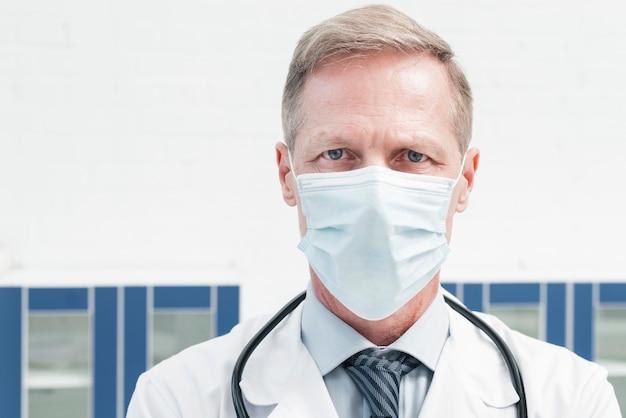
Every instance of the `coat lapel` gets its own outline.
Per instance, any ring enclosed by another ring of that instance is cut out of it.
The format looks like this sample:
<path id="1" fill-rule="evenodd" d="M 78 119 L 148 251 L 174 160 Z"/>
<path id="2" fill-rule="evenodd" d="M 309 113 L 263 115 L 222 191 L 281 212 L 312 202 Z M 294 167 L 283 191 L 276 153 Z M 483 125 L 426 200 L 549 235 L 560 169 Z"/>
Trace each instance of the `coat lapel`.
<path id="1" fill-rule="evenodd" d="M 492 417 L 515 417 L 515 404 L 519 398 L 513 387 L 506 364 L 492 342 L 477 328 L 454 311 L 449 310 L 450 320 L 450 335 L 440 357 L 432 382 L 420 414 L 420 418 L 434 418 L 444 416 Z"/>
<path id="2" fill-rule="evenodd" d="M 286 417 L 326 417 L 337 418 L 337 414 L 318 368 L 310 354 L 302 342 L 300 329 L 302 308 L 301 305 L 270 333 L 258 347 L 250 358 L 242 376 L 241 386 L 244 397 L 251 406 L 251 411 L 257 408 L 261 411 L 273 410 L 267 417 L 275 418 Z"/>
<path id="3" fill-rule="evenodd" d="M 461 417 L 491 417 L 489 409 L 475 393 L 464 386 L 462 382 L 448 363 L 441 364 L 441 361 L 434 376 L 420 413 L 420 418 Z"/>
<path id="4" fill-rule="evenodd" d="M 333 418 L 337 418 L 337 414 L 322 377 L 316 365 L 310 355 L 302 358 L 293 374 L 293 384 L 290 384 L 288 389 L 284 391 L 276 407 L 268 418 L 291 418 L 295 417 L 312 418 L 326 417 Z"/>

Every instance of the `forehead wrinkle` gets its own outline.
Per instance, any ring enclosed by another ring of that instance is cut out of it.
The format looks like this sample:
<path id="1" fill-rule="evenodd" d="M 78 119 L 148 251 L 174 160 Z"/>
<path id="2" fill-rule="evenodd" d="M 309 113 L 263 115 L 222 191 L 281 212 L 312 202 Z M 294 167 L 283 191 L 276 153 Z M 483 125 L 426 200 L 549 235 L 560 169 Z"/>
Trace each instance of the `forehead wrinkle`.
<path id="1" fill-rule="evenodd" d="M 318 141 L 324 141 L 328 144 L 344 144 L 353 142 L 360 138 L 364 138 L 368 129 L 357 123 L 347 123 L 336 127 L 336 129 L 331 129 L 327 126 L 321 127 L 318 129 L 312 128 L 314 129 L 313 134 L 309 137 L 313 140 Z"/>
<path id="2" fill-rule="evenodd" d="M 307 152 L 316 152 L 321 150 L 336 149 L 354 145 L 355 142 L 360 143 L 364 140 L 367 129 L 360 125 L 355 123 L 348 123 L 344 125 L 330 126 L 325 125 L 311 128 L 312 132 L 307 138 L 306 145 Z M 300 140 L 295 143 L 303 146 Z"/>

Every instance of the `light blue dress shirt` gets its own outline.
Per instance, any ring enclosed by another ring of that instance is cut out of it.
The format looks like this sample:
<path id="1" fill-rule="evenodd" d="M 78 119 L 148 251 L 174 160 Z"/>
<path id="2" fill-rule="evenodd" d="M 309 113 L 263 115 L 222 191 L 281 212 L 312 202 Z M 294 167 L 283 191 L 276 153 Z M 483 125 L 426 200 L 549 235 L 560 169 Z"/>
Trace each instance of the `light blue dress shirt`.
<path id="1" fill-rule="evenodd" d="M 322 375 L 339 417 L 346 418 L 369 418 L 370 412 L 366 401 L 352 380 L 341 365 L 344 360 L 362 350 L 373 347 L 372 343 L 329 311 L 317 298 L 309 285 L 304 303 L 302 317 L 302 339 L 317 365 Z M 417 417 L 420 411 L 446 340 L 449 334 L 449 319 L 443 296 L 440 290 L 433 302 L 418 321 L 414 324 L 397 340 L 388 347 L 379 347 L 381 356 L 388 350 L 398 350 L 409 354 L 419 360 L 422 364 L 402 378 L 400 389 L 400 402 L 399 407 L 400 417 Z"/>

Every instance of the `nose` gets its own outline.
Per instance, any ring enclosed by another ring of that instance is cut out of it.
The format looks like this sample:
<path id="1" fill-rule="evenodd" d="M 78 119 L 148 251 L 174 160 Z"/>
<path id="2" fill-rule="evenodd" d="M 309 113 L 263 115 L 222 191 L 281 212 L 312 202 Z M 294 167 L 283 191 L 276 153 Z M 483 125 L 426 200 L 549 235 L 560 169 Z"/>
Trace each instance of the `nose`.
<path id="1" fill-rule="evenodd" d="M 389 160 L 386 156 L 379 152 L 377 153 L 372 151 L 365 153 L 358 168 L 363 168 L 371 166 L 376 166 L 391 169 L 391 165 Z"/>

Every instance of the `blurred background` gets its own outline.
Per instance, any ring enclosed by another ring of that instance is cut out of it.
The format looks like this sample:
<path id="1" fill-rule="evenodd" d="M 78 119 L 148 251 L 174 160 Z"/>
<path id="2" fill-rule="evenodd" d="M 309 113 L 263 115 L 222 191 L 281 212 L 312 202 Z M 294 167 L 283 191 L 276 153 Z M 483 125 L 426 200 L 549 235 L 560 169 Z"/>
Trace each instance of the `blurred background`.
<path id="1" fill-rule="evenodd" d="M 304 256 L 295 248 L 299 240 L 296 212 L 281 200 L 273 145 L 282 139 L 280 109 L 282 88 L 293 48 L 302 32 L 325 18 L 363 3 L 354 1 L 95 0 L 0 0 L 0 417 L 97 417 L 122 417 L 138 372 L 190 344 L 225 332 L 239 320 L 274 311 L 307 285 L 308 269 Z M 387 1 L 448 40 L 472 83 L 475 99 L 474 144 L 482 150 L 481 163 L 469 210 L 456 218 L 452 250 L 442 275 L 447 287 L 473 308 L 495 312 L 521 331 L 569 348 L 607 366 L 622 403 L 626 406 L 626 233 L 624 172 L 626 149 L 626 4 L 619 0 L 579 1 L 401 0 Z"/>

